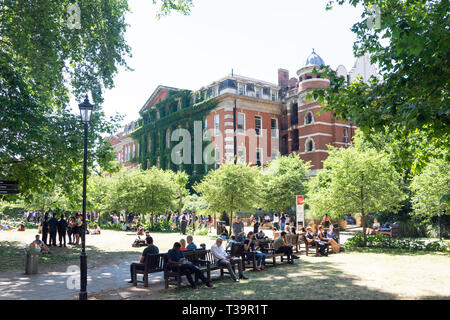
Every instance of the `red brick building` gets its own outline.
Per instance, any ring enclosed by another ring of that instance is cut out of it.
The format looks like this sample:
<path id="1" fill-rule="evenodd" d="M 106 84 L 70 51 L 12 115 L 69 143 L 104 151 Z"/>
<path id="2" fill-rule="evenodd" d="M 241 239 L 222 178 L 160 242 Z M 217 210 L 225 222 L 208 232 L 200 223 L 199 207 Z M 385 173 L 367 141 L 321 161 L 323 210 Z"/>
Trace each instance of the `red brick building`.
<path id="1" fill-rule="evenodd" d="M 356 128 L 353 124 L 336 120 L 331 112 L 318 113 L 322 108 L 320 104 L 307 99 L 307 94 L 315 88 L 327 88 L 330 80 L 320 77 L 320 68 L 326 63 L 313 51 L 306 62 L 296 73 L 296 77 L 289 78 L 289 70 L 278 69 L 278 84 L 232 74 L 202 88 L 192 96 L 189 103 L 182 99 L 171 101 L 182 89 L 164 86 L 158 86 L 139 112 L 142 116 L 152 109 L 153 115 L 149 121 L 157 127 L 158 122 L 168 118 L 173 119 L 177 112 L 183 115 L 182 109 L 194 103 L 200 92 L 204 101 L 213 98 L 218 104 L 205 115 L 199 115 L 203 122 L 201 128 L 209 132 L 213 148 L 215 168 L 223 163 L 234 161 L 235 156 L 241 162 L 264 165 L 281 155 L 299 154 L 303 160 L 312 162 L 312 171 L 323 168 L 323 161 L 328 156 L 327 145 L 345 147 L 350 144 Z M 142 135 L 139 143 L 131 139 L 130 135 L 137 123 L 127 125 L 124 132 L 110 139 L 116 151 L 118 161 L 127 166 L 132 166 L 129 159 L 145 155 L 147 159 L 140 161 L 144 169 L 153 165 L 165 168 L 183 169 L 185 167 L 171 165 L 170 150 L 174 145 L 169 138 L 176 127 L 155 132 L 153 136 Z M 338 73 L 352 81 L 359 75 L 366 79 L 375 72 L 367 57 L 359 58 L 348 75 L 343 65 L 338 67 Z M 211 168 L 206 165 L 201 169 L 197 164 L 191 173 L 204 173 Z M 154 152 L 154 160 L 149 160 L 148 154 Z M 180 117 L 179 122 L 183 123 L 190 119 Z M 313 74 L 314 69 L 319 71 L 318 75 Z M 165 99 L 171 102 L 166 106 Z"/>

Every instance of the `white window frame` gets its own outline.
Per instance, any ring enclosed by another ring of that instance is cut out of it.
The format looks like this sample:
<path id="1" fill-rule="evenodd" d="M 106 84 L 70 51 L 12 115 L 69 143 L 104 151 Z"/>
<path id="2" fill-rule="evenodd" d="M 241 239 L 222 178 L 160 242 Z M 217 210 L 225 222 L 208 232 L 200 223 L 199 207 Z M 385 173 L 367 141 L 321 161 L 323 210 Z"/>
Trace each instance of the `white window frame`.
<path id="1" fill-rule="evenodd" d="M 314 123 L 314 115 L 312 111 L 308 111 L 305 115 L 304 118 L 304 125 L 309 125 Z M 311 120 L 312 118 L 311 122 L 307 123 L 307 118 L 310 113 L 311 115 Z"/>
<path id="2" fill-rule="evenodd" d="M 217 113 L 214 117 L 214 132 L 215 136 L 219 136 L 220 130 L 220 115 L 218 114 Z"/>
<path id="3" fill-rule="evenodd" d="M 278 119 L 276 118 L 271 118 L 271 137 L 274 138 L 278 138 L 279 134 L 279 128 Z M 275 131 L 272 127 L 272 120 L 275 120 L 276 122 L 276 126 Z M 275 136 L 274 134 L 275 132 Z"/>
<path id="4" fill-rule="evenodd" d="M 315 142 L 313 138 L 310 137 L 306 139 L 305 144 L 305 152 L 309 153 L 310 152 L 314 152 L 315 150 Z M 308 150 L 307 146 L 308 146 L 309 141 L 313 142 L 312 143 L 312 150 Z"/>
<path id="5" fill-rule="evenodd" d="M 219 148 L 215 148 L 215 167 L 217 170 L 220 166 L 220 153 Z"/>
<path id="6" fill-rule="evenodd" d="M 276 149 L 272 149 L 271 152 L 271 159 L 272 161 L 275 160 L 279 159 L 279 151 Z M 273 156 L 276 155 L 276 157 Z"/>
<path id="7" fill-rule="evenodd" d="M 242 161 L 244 163 L 246 163 L 246 147 L 244 146 L 239 146 L 237 152 L 238 162 L 239 160 Z M 239 156 L 240 153 L 242 153 L 242 157 Z"/>
<path id="8" fill-rule="evenodd" d="M 245 113 L 238 113 L 237 118 L 237 133 L 240 134 L 245 134 L 246 128 L 246 117 Z M 243 117 L 243 129 L 239 129 L 239 116 L 242 115 Z"/>
<path id="9" fill-rule="evenodd" d="M 255 132 L 256 136 L 262 136 L 262 128 L 263 130 L 262 121 L 262 116 L 256 116 L 254 117 L 255 125 Z M 257 128 L 256 123 L 256 119 L 259 118 L 260 120 L 260 126 L 259 135 L 258 133 L 256 129 L 257 129 L 256 126 Z"/>

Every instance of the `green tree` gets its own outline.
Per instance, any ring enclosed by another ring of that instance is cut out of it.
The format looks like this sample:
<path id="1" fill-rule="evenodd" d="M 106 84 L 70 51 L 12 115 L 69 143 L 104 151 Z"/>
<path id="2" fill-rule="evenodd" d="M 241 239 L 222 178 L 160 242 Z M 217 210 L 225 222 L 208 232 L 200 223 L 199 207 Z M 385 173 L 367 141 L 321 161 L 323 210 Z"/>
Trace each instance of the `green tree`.
<path id="1" fill-rule="evenodd" d="M 0 164 L 0 179 L 18 180 L 23 197 L 30 198 L 33 192 L 52 191 L 55 186 L 62 186 L 67 194 L 71 193 L 70 188 L 81 180 L 82 168 L 83 132 L 79 116 L 72 113 L 69 105 L 70 97 L 81 102 L 86 93 L 91 93 L 95 109 L 89 132 L 89 166 L 92 170 L 98 166 L 104 171 L 116 171 L 111 145 L 102 138 L 106 134 L 112 134 L 116 129 L 121 116 L 106 118 L 101 109 L 103 90 L 113 88 L 113 80 L 119 67 L 128 68 L 125 60 L 130 54 L 130 49 L 124 38 L 126 28 L 125 15 L 129 10 L 127 0 L 59 0 L 1 0 L 0 5 Z M 162 15 L 167 15 L 172 9 L 188 14 L 192 5 L 190 0 L 156 1 L 160 6 Z M 79 7 L 79 29 L 74 12 L 69 9 L 73 4 Z"/>
<path id="2" fill-rule="evenodd" d="M 260 180 L 258 167 L 254 167 L 240 163 L 236 164 L 222 164 L 219 169 L 210 171 L 201 182 L 194 185 L 194 190 L 199 193 L 206 202 L 210 211 L 220 213 L 225 212 L 231 214 L 230 225 L 230 234 L 231 232 L 231 225 L 233 217 L 233 213 L 240 209 L 245 211 L 250 210 L 256 207 L 259 199 L 259 189 Z"/>
<path id="3" fill-rule="evenodd" d="M 440 159 L 432 159 L 419 175 L 414 176 L 410 187 L 413 194 L 412 198 L 413 208 L 413 214 L 429 222 L 434 217 L 436 217 L 446 213 L 449 207 L 449 202 L 448 195 L 450 191 L 450 162 Z"/>
<path id="4" fill-rule="evenodd" d="M 173 179 L 173 174 L 165 172 L 153 166 L 152 168 L 144 171 L 140 170 L 123 170 L 114 178 L 111 190 L 108 195 L 109 206 L 116 211 L 122 211 L 142 214 L 143 221 L 149 213 L 152 218 L 155 213 L 161 213 L 167 210 L 172 210 L 176 207 L 178 195 L 178 185 Z"/>
<path id="5" fill-rule="evenodd" d="M 307 190 L 307 183 L 309 171 L 311 167 L 310 163 L 305 163 L 300 157 L 300 155 L 282 156 L 276 160 L 271 161 L 262 174 L 262 188 L 261 197 L 264 209 L 268 210 L 283 211 L 296 205 L 296 195 L 304 195 Z"/>
<path id="6" fill-rule="evenodd" d="M 449 91 L 450 68 L 449 63 L 450 35 L 448 31 L 450 4 L 448 0 L 427 1 L 423 0 L 338 0 L 329 2 L 328 9 L 335 3 L 342 5 L 346 2 L 354 6 L 361 5 L 365 8 L 361 21 L 354 24 L 352 29 L 357 39 L 354 45 L 355 56 L 370 55 L 372 62 L 380 67 L 381 80 L 373 79 L 367 84 L 360 80 L 348 85 L 343 77 L 339 77 L 327 67 L 324 76 L 330 78 L 331 83 L 328 89 L 314 90 L 313 96 L 326 105 L 326 110 L 333 110 L 340 118 L 353 120 L 366 133 L 373 131 L 388 131 L 405 151 L 406 156 L 411 153 L 415 153 L 414 170 L 419 169 L 433 154 L 428 151 L 438 148 L 449 149 L 450 137 L 448 128 L 450 124 Z M 418 136 L 424 145 L 420 148 L 410 140 L 417 140 Z"/>
<path id="7" fill-rule="evenodd" d="M 382 211 L 397 211 L 405 196 L 401 189 L 401 177 L 395 169 L 391 166 L 385 153 L 370 149 L 361 150 L 355 147 L 346 148 L 337 148 L 329 147 L 329 156 L 324 162 L 324 170 L 311 180 L 310 187 L 306 200 L 314 213 L 323 210 L 322 214 L 328 213 L 333 217 L 341 217 L 346 214 L 356 214 L 361 215 L 364 238 L 364 244 L 366 244 L 366 237 L 365 233 L 367 220 L 367 215 Z"/>

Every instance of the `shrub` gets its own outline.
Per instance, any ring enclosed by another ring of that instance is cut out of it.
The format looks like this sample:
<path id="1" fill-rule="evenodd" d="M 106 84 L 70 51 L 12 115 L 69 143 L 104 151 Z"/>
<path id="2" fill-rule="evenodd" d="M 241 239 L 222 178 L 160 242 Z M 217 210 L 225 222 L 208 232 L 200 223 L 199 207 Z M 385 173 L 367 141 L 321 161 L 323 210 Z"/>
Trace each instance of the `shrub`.
<path id="1" fill-rule="evenodd" d="M 376 234 L 378 235 L 373 235 L 367 236 L 367 247 L 376 248 L 385 248 L 398 249 L 409 250 L 416 251 L 414 250 L 437 251 L 446 252 L 450 251 L 450 242 L 442 241 L 434 241 L 426 243 L 420 240 L 410 239 L 392 238 L 389 245 L 389 235 Z M 349 250 L 357 248 L 363 247 L 363 234 L 356 234 L 355 236 L 347 240 L 344 247 Z"/>

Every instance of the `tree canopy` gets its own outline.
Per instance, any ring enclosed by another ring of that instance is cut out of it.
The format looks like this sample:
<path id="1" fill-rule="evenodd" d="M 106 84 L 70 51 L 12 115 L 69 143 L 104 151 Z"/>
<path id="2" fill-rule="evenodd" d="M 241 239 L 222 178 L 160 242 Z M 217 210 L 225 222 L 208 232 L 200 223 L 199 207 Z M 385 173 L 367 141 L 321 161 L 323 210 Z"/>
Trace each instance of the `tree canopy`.
<path id="1" fill-rule="evenodd" d="M 365 237 L 366 215 L 384 211 L 397 211 L 405 196 L 401 188 L 401 177 L 395 169 L 390 165 L 387 155 L 374 149 L 360 149 L 355 147 L 343 148 L 329 147 L 329 156 L 324 162 L 324 170 L 319 172 L 317 176 L 311 179 L 309 192 L 305 200 L 310 206 L 313 212 L 327 213 L 333 217 L 341 217 L 347 214 L 354 215 L 361 215 L 364 237 Z"/>
<path id="2" fill-rule="evenodd" d="M 449 64 L 450 44 L 449 22 L 450 1 L 410 0 L 406 1 L 390 0 L 338 0 L 329 2 L 328 9 L 336 3 L 341 5 L 348 3 L 354 6 L 361 5 L 365 8 L 361 21 L 354 24 L 352 29 L 357 38 L 354 44 L 355 56 L 370 55 L 372 63 L 379 67 L 382 78 L 378 80 L 373 78 L 368 84 L 360 80 L 348 85 L 343 77 L 339 77 L 327 66 L 323 76 L 330 78 L 331 83 L 328 89 L 315 90 L 313 94 L 318 101 L 326 104 L 326 110 L 332 110 L 341 118 L 354 120 L 360 129 L 366 132 L 387 130 L 409 154 L 415 154 L 415 161 L 408 163 L 419 169 L 434 154 L 427 151 L 437 148 L 449 148 L 450 137 L 448 128 L 450 124 L 449 91 L 450 68 Z M 417 148 L 409 139 L 416 140 L 418 135 L 423 137 L 423 148 Z M 380 17 L 372 16 L 376 5 L 379 9 Z M 380 24 L 374 26 L 374 20 Z"/>
<path id="3" fill-rule="evenodd" d="M 262 174 L 262 194 L 261 198 L 264 209 L 268 210 L 283 211 L 295 206 L 296 202 L 295 195 L 304 195 L 307 190 L 307 183 L 309 171 L 311 167 L 310 163 L 306 163 L 301 159 L 299 155 L 292 155 L 287 157 L 283 156 L 276 160 L 271 161 Z"/>

